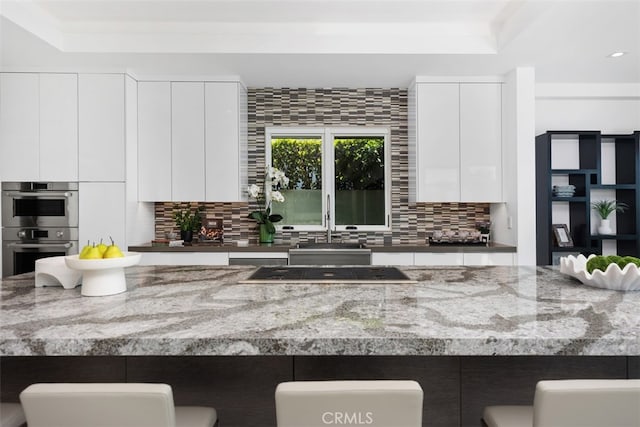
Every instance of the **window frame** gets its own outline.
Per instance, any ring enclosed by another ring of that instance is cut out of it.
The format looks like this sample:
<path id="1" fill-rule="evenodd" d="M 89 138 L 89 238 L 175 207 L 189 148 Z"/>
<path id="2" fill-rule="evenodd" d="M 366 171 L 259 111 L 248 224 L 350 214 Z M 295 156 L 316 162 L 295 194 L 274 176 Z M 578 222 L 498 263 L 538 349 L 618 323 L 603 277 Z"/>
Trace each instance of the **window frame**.
<path id="1" fill-rule="evenodd" d="M 343 231 L 355 232 L 364 231 L 391 231 L 391 161 L 390 128 L 377 126 L 327 127 L 328 126 L 284 127 L 277 126 L 275 127 L 265 127 L 265 164 L 270 167 L 272 163 L 272 157 L 271 142 L 273 138 L 298 137 L 310 137 L 321 139 L 322 165 L 322 225 L 276 225 L 277 230 L 281 230 L 296 231 L 327 231 L 327 207 L 328 195 L 330 200 L 331 231 Z M 334 139 L 342 137 L 367 137 L 365 136 L 384 137 L 385 221 L 385 225 L 335 225 L 335 172 Z M 356 231 L 347 227 L 357 226 Z"/>

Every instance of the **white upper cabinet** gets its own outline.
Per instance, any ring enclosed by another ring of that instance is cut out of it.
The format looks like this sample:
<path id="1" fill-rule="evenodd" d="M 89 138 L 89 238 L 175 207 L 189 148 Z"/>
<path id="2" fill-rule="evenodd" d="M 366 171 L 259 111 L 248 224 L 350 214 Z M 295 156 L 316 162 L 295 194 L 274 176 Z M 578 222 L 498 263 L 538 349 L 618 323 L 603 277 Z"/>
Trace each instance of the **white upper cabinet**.
<path id="1" fill-rule="evenodd" d="M 78 80 L 76 74 L 40 74 L 40 180 L 51 181 L 78 181 L 78 95 L 77 86 Z"/>
<path id="2" fill-rule="evenodd" d="M 246 186 L 247 157 L 246 116 L 246 90 L 237 82 L 146 82 L 138 82 L 138 124 L 139 128 L 138 143 L 138 193 L 140 201 L 203 201 L 226 202 L 243 200 L 243 193 Z"/>
<path id="3" fill-rule="evenodd" d="M 78 181 L 78 117 L 77 74 L 1 73 L 0 78 L 0 166 L 2 181 Z"/>
<path id="4" fill-rule="evenodd" d="M 138 200 L 143 201 L 172 201 L 171 187 L 172 183 L 171 134 L 171 84 L 167 82 L 138 82 Z"/>
<path id="5" fill-rule="evenodd" d="M 172 89 L 171 108 L 172 113 L 171 117 L 172 189 L 172 199 L 184 201 L 205 201 L 205 95 L 203 82 L 174 82 L 170 84 Z M 232 159 L 225 159 L 226 162 Z"/>
<path id="6" fill-rule="evenodd" d="M 499 202 L 503 200 L 502 189 L 502 156 L 501 83 L 459 83 L 417 83 L 409 91 L 409 166 L 412 170 L 410 174 L 410 201 L 417 202 Z"/>
<path id="7" fill-rule="evenodd" d="M 205 84 L 206 150 L 206 199 L 210 201 L 230 202 L 243 200 L 243 194 L 247 184 L 246 177 L 247 158 L 246 135 L 246 94 L 243 87 L 239 83 L 233 82 L 209 82 Z"/>
<path id="8" fill-rule="evenodd" d="M 460 145 L 461 201 L 468 202 L 499 202 L 503 200 L 502 191 L 502 155 L 501 84 L 460 84 Z"/>
<path id="9" fill-rule="evenodd" d="M 39 179 L 39 74 L 15 73 L 1 73 L 0 79 L 0 178 L 5 181 L 26 181 Z"/>
<path id="10" fill-rule="evenodd" d="M 125 181 L 125 82 L 123 74 L 80 74 L 78 87 L 79 109 L 79 180 L 91 182 Z"/>
<path id="11" fill-rule="evenodd" d="M 460 200 L 460 172 L 459 115 L 459 84 L 425 84 L 419 86 L 417 90 L 417 119 L 419 124 L 418 141 L 416 150 L 418 167 L 417 174 L 419 194 L 419 200 L 425 201 L 454 202 Z"/>

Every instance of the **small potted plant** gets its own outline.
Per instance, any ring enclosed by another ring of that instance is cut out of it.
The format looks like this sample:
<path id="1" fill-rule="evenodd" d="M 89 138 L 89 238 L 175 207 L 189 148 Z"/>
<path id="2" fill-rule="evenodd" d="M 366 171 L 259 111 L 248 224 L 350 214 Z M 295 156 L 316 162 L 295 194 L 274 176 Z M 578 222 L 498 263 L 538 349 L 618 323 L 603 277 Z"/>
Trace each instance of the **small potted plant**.
<path id="1" fill-rule="evenodd" d="M 610 221 L 608 218 L 612 212 L 618 212 L 623 213 L 628 206 L 625 203 L 614 200 L 599 200 L 591 204 L 592 207 L 597 213 L 601 218 L 600 225 L 598 228 L 598 234 L 605 235 L 612 234 L 612 230 L 610 226 Z"/>
<path id="2" fill-rule="evenodd" d="M 180 238 L 186 242 L 191 242 L 193 238 L 193 231 L 199 229 L 201 225 L 201 217 L 199 208 L 193 212 L 190 208 L 184 209 L 174 210 L 173 217 L 180 230 Z"/>

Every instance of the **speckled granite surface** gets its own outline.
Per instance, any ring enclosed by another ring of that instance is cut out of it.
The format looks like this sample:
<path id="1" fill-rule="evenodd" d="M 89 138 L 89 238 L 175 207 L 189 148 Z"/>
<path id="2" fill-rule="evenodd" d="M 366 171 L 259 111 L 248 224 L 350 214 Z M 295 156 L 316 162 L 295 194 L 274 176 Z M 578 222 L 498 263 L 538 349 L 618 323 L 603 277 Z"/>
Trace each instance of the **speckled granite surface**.
<path id="1" fill-rule="evenodd" d="M 411 278 L 418 280 L 417 284 L 368 285 L 344 284 L 238 284 L 253 271 L 254 267 L 149 266 L 127 268 L 128 292 L 106 297 L 81 297 L 80 289 L 34 288 L 32 273 L 1 281 L 0 324 L 0 355 L 640 355 L 640 292 L 626 293 L 589 288 L 549 267 L 409 267 L 402 270 Z"/>

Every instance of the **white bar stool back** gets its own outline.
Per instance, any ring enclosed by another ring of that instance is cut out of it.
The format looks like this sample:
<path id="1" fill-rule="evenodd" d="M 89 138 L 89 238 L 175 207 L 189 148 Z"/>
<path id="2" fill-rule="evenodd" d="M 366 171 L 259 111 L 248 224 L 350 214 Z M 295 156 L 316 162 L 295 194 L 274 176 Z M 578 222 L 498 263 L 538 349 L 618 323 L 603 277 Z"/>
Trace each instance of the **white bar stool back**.
<path id="1" fill-rule="evenodd" d="M 26 421 L 24 413 L 20 404 L 18 403 L 0 403 L 0 427 L 19 427 L 23 425 Z"/>
<path id="2" fill-rule="evenodd" d="M 29 427 L 213 427 L 218 419 L 215 409 L 204 407 L 175 407 L 171 387 L 165 384 L 121 383 L 42 383 L 30 385 L 22 392 L 20 397 Z"/>
<path id="3" fill-rule="evenodd" d="M 275 392 L 277 423 L 277 427 L 326 427 L 330 425 L 366 425 L 370 427 L 420 427 L 422 423 L 423 392 L 418 382 L 405 380 L 372 380 L 368 381 L 310 381 L 286 382 L 278 385 Z"/>
<path id="4" fill-rule="evenodd" d="M 533 406 L 489 406 L 484 409 L 483 420 L 488 427 L 518 427 L 523 426 L 532 427 L 636 427 L 640 426 L 640 380 L 554 380 L 537 382 Z"/>

